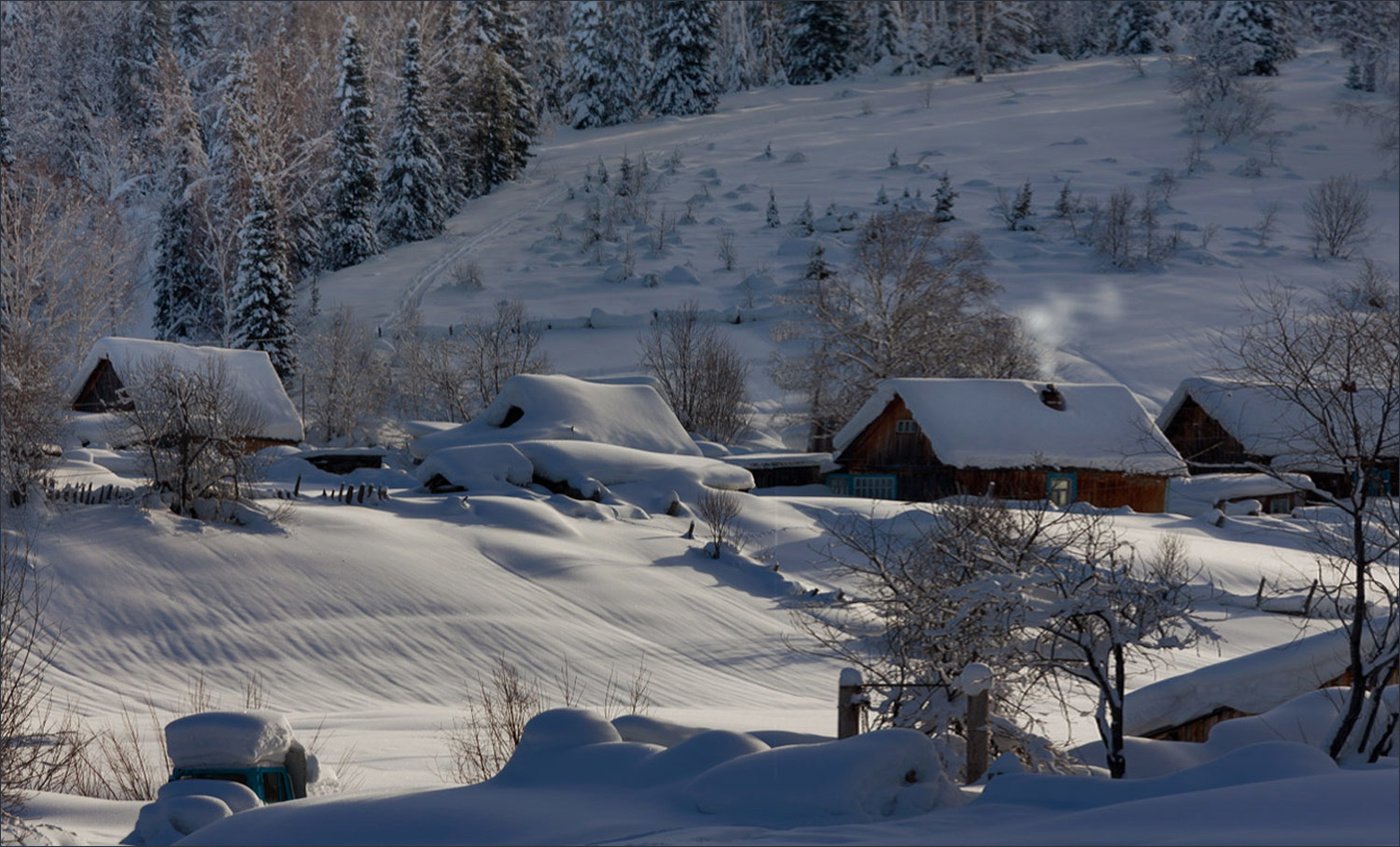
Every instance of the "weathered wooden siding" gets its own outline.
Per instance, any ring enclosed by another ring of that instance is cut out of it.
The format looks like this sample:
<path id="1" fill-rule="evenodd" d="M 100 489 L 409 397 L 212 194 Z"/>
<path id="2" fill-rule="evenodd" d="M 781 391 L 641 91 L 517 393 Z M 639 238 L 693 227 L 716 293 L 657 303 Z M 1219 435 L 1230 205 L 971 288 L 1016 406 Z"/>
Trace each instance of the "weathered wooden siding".
<path id="1" fill-rule="evenodd" d="M 1193 469 L 1228 470 L 1250 470 L 1249 462 L 1264 461 L 1264 457 L 1252 456 L 1246 452 L 1241 443 L 1191 398 L 1187 397 L 1163 430 L 1166 437 Z"/>
<path id="2" fill-rule="evenodd" d="M 85 382 L 82 389 L 74 400 L 72 409 L 79 412 L 98 413 L 120 410 L 130 410 L 131 402 L 121 402 L 119 392 L 124 387 L 108 359 L 100 359 Z"/>
<path id="3" fill-rule="evenodd" d="M 991 491 L 995 496 L 1008 499 L 1038 500 L 1047 497 L 1047 468 L 1009 469 L 954 468 L 943 463 L 935 454 L 926 436 L 915 424 L 913 432 L 898 432 L 898 421 L 913 419 L 902 400 L 897 395 L 881 414 L 840 453 L 836 460 L 847 472 L 855 474 L 880 473 L 896 475 L 898 500 L 929 501 L 957 494 L 984 495 Z M 1106 508 L 1127 506 L 1138 512 L 1162 512 L 1165 508 L 1166 478 L 1087 469 L 1066 468 L 1057 470 L 1076 473 L 1077 500 Z"/>

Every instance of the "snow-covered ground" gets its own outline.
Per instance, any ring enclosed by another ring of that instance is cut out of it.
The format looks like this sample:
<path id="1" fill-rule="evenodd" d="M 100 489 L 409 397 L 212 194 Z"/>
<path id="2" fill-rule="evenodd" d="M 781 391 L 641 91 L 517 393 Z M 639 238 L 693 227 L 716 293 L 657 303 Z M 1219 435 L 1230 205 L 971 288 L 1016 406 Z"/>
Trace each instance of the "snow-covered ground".
<path id="1" fill-rule="evenodd" d="M 676 481 L 658 469 L 601 504 L 506 487 L 488 494 L 425 495 L 402 454 L 386 469 L 348 478 L 388 486 L 391 499 L 350 505 L 317 496 L 346 482 L 289 459 L 271 467 L 270 487 L 289 488 L 300 474 L 303 494 L 276 525 L 216 526 L 123 505 L 57 507 L 37 533 L 36 552 L 55 588 L 49 610 L 65 640 L 50 681 L 93 724 L 117 719 L 125 707 L 175 717 L 202 683 L 220 708 L 242 708 L 244 687 L 256 672 L 270 708 L 287 712 L 301 737 L 321 731 L 321 755 L 366 792 L 248 813 L 200 834 L 209 843 L 535 843 L 629 841 L 656 843 L 1396 843 L 1396 770 L 1334 770 L 1295 747 L 1268 757 L 1199 763 L 1207 771 L 1134 793 L 1085 782 L 1070 803 L 1036 782 L 1013 783 L 971 804 L 909 802 L 889 817 L 859 811 L 869 792 L 828 784 L 845 754 L 814 755 L 809 776 L 844 814 L 819 814 L 802 792 L 763 794 L 752 772 L 707 793 L 685 781 L 623 785 L 642 754 L 618 752 L 612 770 L 584 762 L 566 779 L 443 789 L 441 734 L 498 655 L 540 678 L 549 701 L 565 662 L 586 687 L 578 703 L 610 718 L 622 710 L 616 689 L 647 678 L 651 716 L 702 728 L 833 733 L 837 664 L 791 650 L 793 599 L 842 587 L 824 554 L 827 521 L 905 506 L 800 493 L 741 497 L 748 555 L 708 559 L 685 534 L 690 518 L 663 514 Z M 636 373 L 636 336 L 652 311 L 689 302 L 744 321 L 720 327 L 754 363 L 749 396 L 765 414 L 791 407 L 765 373 L 783 303 L 818 238 L 834 263 L 846 255 L 839 238 L 765 227 L 764 210 L 771 187 L 786 225 L 809 197 L 818 217 L 830 202 L 872 214 L 877 192 L 930 196 L 945 169 L 959 193 L 953 230 L 984 236 L 1004 307 L 1023 315 L 1045 347 L 1045 376 L 1068 381 L 1122 381 L 1154 409 L 1211 359 L 1210 335 L 1239 323 L 1242 287 L 1278 279 L 1310 288 L 1354 274 L 1357 264 L 1313 260 L 1300 208 L 1308 186 L 1322 177 L 1355 173 L 1371 191 L 1376 233 L 1365 253 L 1396 272 L 1400 203 L 1366 132 L 1333 116 L 1346 65 L 1324 49 L 1284 65 L 1276 85 L 1278 161 L 1253 178 L 1235 175 L 1245 158 L 1268 154 L 1244 143 L 1206 150 L 1208 169 L 1182 179 L 1162 223 L 1183 226 L 1184 248 L 1162 267 L 1120 272 L 1070 237 L 1049 210 L 1061 185 L 1102 198 L 1123 184 L 1140 191 L 1160 168 L 1181 172 L 1187 147 L 1162 60 L 1147 58 L 1145 77 L 1118 61 L 1050 62 L 985 81 L 871 78 L 730 96 L 716 115 L 589 131 L 558 130 L 543 141 L 525 178 L 469 205 L 440 239 L 402 247 L 321 280 L 325 307 L 345 303 L 367 322 L 389 325 L 407 303 L 421 306 L 428 327 L 467 321 L 502 297 L 522 298 L 533 316 L 553 324 L 543 342 L 558 372 L 609 377 Z M 1229 518 L 1220 527 L 1198 515 L 1116 515 L 1123 536 L 1149 550 L 1159 536 L 1178 533 L 1217 591 L 1201 601 L 1222 641 L 1134 673 L 1132 687 L 1288 641 L 1325 624 L 1253 609 L 1258 584 L 1302 594 L 1316 574 L 1303 523 L 1279 517 Z M 696 214 L 659 257 L 637 236 L 635 277 L 617 282 L 577 243 L 584 173 L 602 157 L 614 176 L 624 152 L 660 173 L 674 150 L 681 164 L 655 193 L 656 213 Z M 30 810 L 49 837 L 104 844 L 131 832 L 139 806 L 41 795 Z M 1029 178 L 1035 188 L 1040 230 L 1008 233 L 991 214 L 997 187 L 1013 190 Z M 130 459 L 93 450 L 71 458 L 63 473 L 101 485 L 130 475 Z M 1048 698 L 1042 707 L 1051 736 L 1078 744 L 1093 739 L 1090 721 L 1062 717 Z M 484 290 L 453 287 L 449 270 L 460 260 L 480 263 Z M 1263 248 L 1253 227 L 1269 202 L 1279 201 L 1278 234 Z M 918 748 L 892 743 L 872 761 L 908 771 Z M 715 253 L 723 230 L 734 231 L 739 268 L 724 272 Z M 582 461 L 567 450 L 548 460 Z"/>

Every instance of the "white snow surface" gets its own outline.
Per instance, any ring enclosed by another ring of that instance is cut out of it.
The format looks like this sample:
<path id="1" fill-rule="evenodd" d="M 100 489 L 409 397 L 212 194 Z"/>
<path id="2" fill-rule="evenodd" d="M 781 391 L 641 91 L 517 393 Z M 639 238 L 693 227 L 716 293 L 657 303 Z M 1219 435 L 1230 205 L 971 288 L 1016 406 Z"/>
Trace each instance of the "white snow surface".
<path id="1" fill-rule="evenodd" d="M 169 722 L 165 728 L 167 751 L 173 766 L 192 768 L 218 766 L 242 767 L 279 765 L 283 763 L 294 739 L 293 730 L 287 718 L 280 713 L 265 711 L 211 711 L 189 715 Z"/>
<path id="2" fill-rule="evenodd" d="M 618 384 L 593 382 L 562 375 L 529 375 L 511 377 L 491 404 L 473 420 L 454 429 L 423 436 L 410 443 L 414 456 L 423 458 L 444 447 L 529 440 L 581 440 L 676 455 L 697 456 L 701 453 L 659 393 L 649 383 Z M 512 407 L 521 410 L 523 416 L 506 426 L 505 422 Z"/>
<path id="3" fill-rule="evenodd" d="M 70 402 L 76 400 L 87 379 L 100 360 L 108 359 L 119 379 L 124 381 L 162 361 L 169 361 L 179 370 L 198 373 L 213 367 L 223 367 L 233 390 L 258 411 L 258 431 L 246 435 L 276 440 L 299 442 L 304 436 L 301 418 L 287 395 L 267 353 L 263 351 L 198 346 L 125 337 L 104 337 L 95 342 L 75 374 L 67 392 Z"/>
<path id="4" fill-rule="evenodd" d="M 954 467 L 1017 468 L 1038 466 L 1087 468 L 1164 475 L 1185 475 L 1184 462 L 1129 390 L 1120 384 L 1054 384 L 1064 397 L 1064 409 L 1055 410 L 1042 403 L 1040 393 L 1046 384 L 1019 380 L 966 379 L 911 379 L 883 380 L 876 392 L 832 439 L 838 454 L 878 417 L 896 396 L 902 399 L 940 460 Z"/>

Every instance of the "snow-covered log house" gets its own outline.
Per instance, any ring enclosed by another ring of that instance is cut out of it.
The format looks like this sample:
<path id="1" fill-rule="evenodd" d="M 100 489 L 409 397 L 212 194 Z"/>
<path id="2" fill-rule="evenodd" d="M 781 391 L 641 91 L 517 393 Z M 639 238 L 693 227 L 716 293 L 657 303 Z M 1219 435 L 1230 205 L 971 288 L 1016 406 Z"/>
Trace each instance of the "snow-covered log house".
<path id="1" fill-rule="evenodd" d="M 104 337 L 95 342 L 75 374 L 67 393 L 72 411 L 89 415 L 108 415 L 131 409 L 131 401 L 123 390 L 128 382 L 140 379 L 142 374 L 156 367 L 165 365 L 194 374 L 220 373 L 231 396 L 249 407 L 252 431 L 234 434 L 250 452 L 277 444 L 296 444 L 304 439 L 303 422 L 265 351 L 218 348 L 122 337 Z"/>
<path id="2" fill-rule="evenodd" d="M 1126 506 L 1140 512 L 1164 511 L 1168 479 L 1186 474 L 1185 464 L 1129 389 L 1117 384 L 1047 384 L 1016 380 L 966 379 L 887 379 L 833 439 L 841 471 L 827 476 L 828 485 L 839 494 L 923 502 L 963 493 L 1019 500 L 1045 500 L 1062 507 L 1078 501 L 1109 508 Z"/>
<path id="3" fill-rule="evenodd" d="M 1317 488 L 1337 496 L 1347 496 L 1354 482 L 1333 457 L 1340 452 L 1328 444 L 1334 437 L 1324 433 L 1313 415 L 1269 385 L 1206 377 L 1185 378 L 1157 417 L 1159 427 L 1188 464 L 1192 474 L 1265 471 L 1281 475 L 1288 472 L 1307 474 Z M 1366 469 L 1370 494 L 1400 495 L 1400 429 L 1390 434 L 1379 467 Z M 1348 392 L 1352 397 L 1318 397 L 1318 404 L 1355 403 L 1357 422 L 1366 427 L 1373 421 L 1381 427 L 1384 402 L 1373 389 L 1350 387 L 1337 389 Z M 1327 417 L 1344 427 L 1347 420 L 1331 414 Z M 1398 423 L 1393 419 L 1387 423 L 1393 430 Z M 1339 431 L 1336 435 L 1345 439 L 1350 434 Z M 1375 433 L 1364 436 L 1371 441 Z"/>

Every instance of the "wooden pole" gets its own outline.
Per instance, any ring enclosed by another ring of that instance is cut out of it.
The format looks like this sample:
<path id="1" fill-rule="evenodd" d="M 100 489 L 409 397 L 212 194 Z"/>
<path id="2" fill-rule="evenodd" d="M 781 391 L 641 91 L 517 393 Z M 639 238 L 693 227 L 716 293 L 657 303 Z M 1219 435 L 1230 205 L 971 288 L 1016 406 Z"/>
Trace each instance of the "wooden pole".
<path id="1" fill-rule="evenodd" d="M 982 777 L 987 769 L 989 757 L 989 733 L 988 728 L 989 706 L 989 696 L 992 680 L 992 670 L 982 663 L 972 663 L 965 667 L 958 680 L 958 685 L 968 697 L 965 784 L 972 784 Z"/>
<path id="2" fill-rule="evenodd" d="M 852 668 L 845 668 L 841 671 L 838 688 L 838 720 L 837 735 L 838 739 L 852 737 L 859 734 L 861 710 L 867 701 L 864 691 L 863 677 L 859 670 Z"/>

